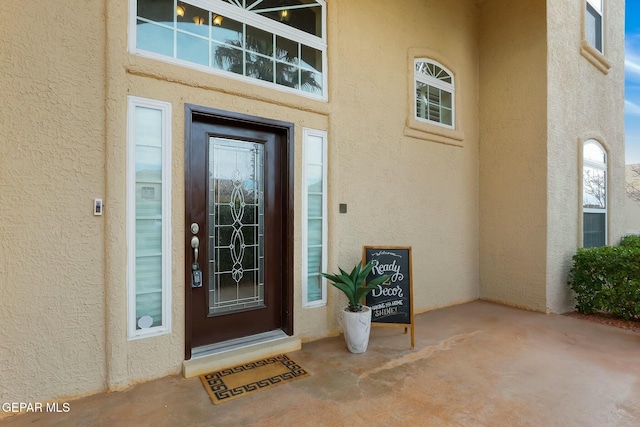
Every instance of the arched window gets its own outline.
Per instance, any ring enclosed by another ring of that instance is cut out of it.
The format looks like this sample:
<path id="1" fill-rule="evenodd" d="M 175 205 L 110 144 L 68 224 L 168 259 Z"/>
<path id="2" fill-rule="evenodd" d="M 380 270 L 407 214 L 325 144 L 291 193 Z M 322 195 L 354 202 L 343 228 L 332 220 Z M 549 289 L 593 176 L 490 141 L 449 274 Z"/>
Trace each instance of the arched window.
<path id="1" fill-rule="evenodd" d="M 592 247 L 603 246 L 607 244 L 607 159 L 606 152 L 600 144 L 594 140 L 589 140 L 583 144 L 583 166 L 582 170 L 583 182 L 583 194 L 582 198 L 583 216 L 583 247 L 587 248 Z"/>
<path id="2" fill-rule="evenodd" d="M 417 120 L 430 122 L 450 128 L 454 128 L 455 119 L 454 102 L 454 78 L 452 73 L 439 63 L 428 59 L 416 59 L 414 62 L 415 66 L 414 75 L 416 99 L 415 116 Z"/>
<path id="3" fill-rule="evenodd" d="M 130 49 L 134 53 L 225 76 L 318 98 L 326 99 L 326 9 L 324 0 L 131 0 L 131 32 Z"/>

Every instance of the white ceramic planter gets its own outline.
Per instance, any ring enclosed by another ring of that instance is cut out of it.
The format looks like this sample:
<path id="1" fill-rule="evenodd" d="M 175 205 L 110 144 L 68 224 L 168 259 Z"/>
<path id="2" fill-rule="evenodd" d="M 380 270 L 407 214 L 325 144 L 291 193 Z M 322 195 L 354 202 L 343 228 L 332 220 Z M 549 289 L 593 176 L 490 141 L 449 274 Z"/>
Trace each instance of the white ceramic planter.
<path id="1" fill-rule="evenodd" d="M 369 340 L 371 324 L 371 309 L 368 307 L 363 307 L 364 311 L 360 312 L 350 312 L 347 307 L 343 309 L 343 323 L 345 340 L 349 351 L 353 353 L 364 353 L 367 348 Z"/>

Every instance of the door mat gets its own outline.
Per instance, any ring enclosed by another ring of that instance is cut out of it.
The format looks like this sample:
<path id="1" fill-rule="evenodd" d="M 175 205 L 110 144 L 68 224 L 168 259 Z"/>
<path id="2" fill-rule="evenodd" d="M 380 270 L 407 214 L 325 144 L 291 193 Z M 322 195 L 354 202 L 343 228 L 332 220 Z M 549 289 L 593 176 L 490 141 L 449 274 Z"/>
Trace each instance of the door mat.
<path id="1" fill-rule="evenodd" d="M 310 375 L 305 369 L 284 354 L 207 374 L 200 375 L 201 380 L 213 403 L 217 404 L 241 397 Z"/>

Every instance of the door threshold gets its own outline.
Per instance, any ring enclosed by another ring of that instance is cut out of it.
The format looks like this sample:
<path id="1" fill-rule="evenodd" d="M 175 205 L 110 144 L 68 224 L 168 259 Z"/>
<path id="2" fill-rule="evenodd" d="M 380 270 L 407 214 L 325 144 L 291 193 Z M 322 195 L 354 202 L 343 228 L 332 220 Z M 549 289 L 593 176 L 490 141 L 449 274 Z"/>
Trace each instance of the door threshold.
<path id="1" fill-rule="evenodd" d="M 200 347 L 192 349 L 192 359 L 183 361 L 183 377 L 189 378 L 210 372 L 228 368 L 265 358 L 301 349 L 301 339 L 286 335 L 282 330 L 268 332 Z"/>
<path id="2" fill-rule="evenodd" d="M 230 340 L 205 346 L 197 347 L 192 350 L 192 358 L 198 358 L 221 353 L 253 345 L 272 341 L 288 337 L 281 329 L 272 331 L 235 339 Z"/>

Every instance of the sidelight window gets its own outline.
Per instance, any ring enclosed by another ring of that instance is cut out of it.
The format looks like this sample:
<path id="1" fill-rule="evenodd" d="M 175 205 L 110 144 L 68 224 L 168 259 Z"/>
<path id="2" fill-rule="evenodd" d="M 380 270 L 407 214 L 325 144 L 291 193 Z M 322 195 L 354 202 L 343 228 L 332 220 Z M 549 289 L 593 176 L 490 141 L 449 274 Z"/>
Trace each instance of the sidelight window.
<path id="1" fill-rule="evenodd" d="M 327 132 L 309 129 L 303 129 L 303 136 L 303 222 L 303 306 L 310 307 L 325 305 L 327 300 L 326 280 L 319 274 L 327 270 Z"/>
<path id="2" fill-rule="evenodd" d="M 170 332 L 171 276 L 170 196 L 171 192 L 170 125 L 171 107 L 169 103 L 130 96 L 128 100 L 127 199 L 127 233 L 128 261 L 127 276 L 128 298 L 128 334 L 130 340 Z"/>

